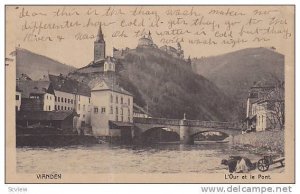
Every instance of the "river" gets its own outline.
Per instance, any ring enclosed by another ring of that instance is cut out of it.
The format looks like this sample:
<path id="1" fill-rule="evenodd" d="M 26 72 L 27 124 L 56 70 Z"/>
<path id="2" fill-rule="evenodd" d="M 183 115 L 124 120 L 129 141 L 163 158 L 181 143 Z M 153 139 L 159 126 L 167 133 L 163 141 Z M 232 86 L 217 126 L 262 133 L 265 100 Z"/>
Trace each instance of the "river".
<path id="1" fill-rule="evenodd" d="M 74 146 L 55 148 L 31 148 L 27 147 L 17 148 L 17 172 L 20 173 L 105 173 L 214 173 L 227 172 L 226 167 L 220 164 L 222 159 L 227 158 L 231 155 L 236 155 L 245 156 L 254 161 L 258 160 L 261 156 L 250 154 L 244 151 L 238 151 L 231 148 L 231 144 L 213 143 L 207 144 L 186 145 L 174 144 L 159 144 L 148 146 L 132 146 L 104 144 L 100 144 L 89 146 Z"/>

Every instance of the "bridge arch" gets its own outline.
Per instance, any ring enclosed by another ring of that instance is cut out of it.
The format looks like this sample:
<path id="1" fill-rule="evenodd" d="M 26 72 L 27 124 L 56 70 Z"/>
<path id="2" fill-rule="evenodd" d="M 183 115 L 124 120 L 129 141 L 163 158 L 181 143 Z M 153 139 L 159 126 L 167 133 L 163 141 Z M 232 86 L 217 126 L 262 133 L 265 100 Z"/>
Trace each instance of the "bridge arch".
<path id="1" fill-rule="evenodd" d="M 170 142 L 179 141 L 180 139 L 180 137 L 178 133 L 172 129 L 165 127 L 153 127 L 149 129 L 148 129 L 141 134 L 141 140 L 145 143 L 153 143 L 166 142 Z"/>
<path id="2" fill-rule="evenodd" d="M 216 141 L 220 141 L 225 139 L 231 135 L 223 131 L 214 130 L 216 131 L 209 130 L 205 130 L 207 131 L 200 131 L 196 132 L 193 134 L 191 134 L 191 136 L 193 139 L 194 140 L 201 140 Z"/>
<path id="3" fill-rule="evenodd" d="M 240 123 L 222 122 L 209 121 L 187 120 L 186 119 L 180 120 L 176 119 L 158 118 L 134 118 L 133 123 L 134 121 L 134 134 L 137 139 L 142 136 L 147 140 L 150 137 L 146 137 L 146 134 L 151 137 L 154 137 L 156 132 L 157 134 L 160 132 L 153 130 L 159 128 L 161 129 L 166 128 L 170 128 L 169 132 L 173 132 L 178 134 L 180 138 L 180 142 L 186 144 L 190 144 L 196 133 L 200 134 L 206 132 L 218 132 L 226 134 L 229 136 L 234 136 L 241 133 L 240 127 Z M 156 139 L 159 139 L 157 135 Z"/>

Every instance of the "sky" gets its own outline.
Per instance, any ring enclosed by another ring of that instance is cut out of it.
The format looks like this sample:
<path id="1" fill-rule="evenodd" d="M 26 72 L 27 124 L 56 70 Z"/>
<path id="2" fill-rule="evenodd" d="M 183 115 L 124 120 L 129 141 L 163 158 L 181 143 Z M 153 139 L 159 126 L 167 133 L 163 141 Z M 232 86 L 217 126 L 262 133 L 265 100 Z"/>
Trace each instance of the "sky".
<path id="1" fill-rule="evenodd" d="M 17 46 L 54 59 L 60 62 L 80 68 L 93 61 L 93 46 L 96 35 L 101 22 L 106 44 L 106 53 L 111 57 L 113 48 L 136 48 L 139 38 L 151 31 L 153 40 L 159 47 L 165 45 L 176 47 L 178 41 L 180 42 L 186 58 L 213 56 L 249 47 L 275 47 L 278 52 L 285 54 L 293 53 L 293 20 L 292 7 L 272 7 L 238 6 L 234 7 L 190 6 L 181 7 L 177 6 L 156 6 L 136 7 L 132 6 L 126 7 L 94 6 L 73 6 L 69 7 L 59 6 L 29 6 L 23 7 L 7 6 L 6 11 L 6 54 L 10 53 Z M 268 28 L 270 33 L 255 33 L 258 32 L 267 32 Z"/>

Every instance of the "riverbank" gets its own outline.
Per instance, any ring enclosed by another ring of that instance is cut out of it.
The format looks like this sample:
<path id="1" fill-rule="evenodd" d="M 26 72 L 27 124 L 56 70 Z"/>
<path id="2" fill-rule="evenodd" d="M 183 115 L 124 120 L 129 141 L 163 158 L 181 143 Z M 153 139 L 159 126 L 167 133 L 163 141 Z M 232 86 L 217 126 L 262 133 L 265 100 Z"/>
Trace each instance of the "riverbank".
<path id="1" fill-rule="evenodd" d="M 261 132 L 256 132 L 244 134 L 242 134 L 235 136 L 231 139 L 232 145 L 235 149 L 240 150 L 246 150 L 254 154 L 261 154 L 261 155 L 273 153 L 274 154 L 284 155 L 284 131 L 263 131 Z"/>
<path id="2" fill-rule="evenodd" d="M 75 145 L 90 145 L 99 143 L 99 142 L 94 136 L 88 135 L 67 134 L 22 134 L 16 136 L 16 146 L 19 147 L 29 146 L 32 147 L 46 146 L 51 147 L 59 147 Z"/>

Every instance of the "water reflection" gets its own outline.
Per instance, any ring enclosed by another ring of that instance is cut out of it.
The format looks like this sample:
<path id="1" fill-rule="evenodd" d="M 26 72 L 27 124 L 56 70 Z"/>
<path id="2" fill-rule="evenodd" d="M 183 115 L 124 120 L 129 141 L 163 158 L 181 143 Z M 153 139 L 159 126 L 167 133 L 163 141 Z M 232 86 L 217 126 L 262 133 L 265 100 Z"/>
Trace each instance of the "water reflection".
<path id="1" fill-rule="evenodd" d="M 17 169 L 18 173 L 40 173 L 44 172 L 73 173 L 192 173 L 214 173 L 222 171 L 226 172 L 225 167 L 220 164 L 220 161 L 230 155 L 247 155 L 249 158 L 249 154 L 241 151 L 236 151 L 232 149 L 230 144 L 211 143 L 211 144 L 184 145 L 176 144 L 155 144 L 144 146 L 130 145 L 113 145 L 107 144 L 88 146 L 72 146 L 60 148 L 17 148 Z"/>

